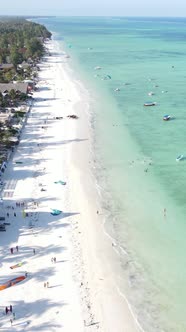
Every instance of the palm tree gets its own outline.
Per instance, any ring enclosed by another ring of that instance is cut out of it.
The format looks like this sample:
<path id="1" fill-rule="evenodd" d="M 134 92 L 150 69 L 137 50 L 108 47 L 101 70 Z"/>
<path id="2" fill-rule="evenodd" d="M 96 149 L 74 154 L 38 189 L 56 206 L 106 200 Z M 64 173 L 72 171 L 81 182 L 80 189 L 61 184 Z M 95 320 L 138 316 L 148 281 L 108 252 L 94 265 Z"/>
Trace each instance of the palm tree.
<path id="1" fill-rule="evenodd" d="M 12 101 L 16 100 L 17 96 L 16 91 L 13 89 L 12 88 L 9 92 L 9 96 Z"/>

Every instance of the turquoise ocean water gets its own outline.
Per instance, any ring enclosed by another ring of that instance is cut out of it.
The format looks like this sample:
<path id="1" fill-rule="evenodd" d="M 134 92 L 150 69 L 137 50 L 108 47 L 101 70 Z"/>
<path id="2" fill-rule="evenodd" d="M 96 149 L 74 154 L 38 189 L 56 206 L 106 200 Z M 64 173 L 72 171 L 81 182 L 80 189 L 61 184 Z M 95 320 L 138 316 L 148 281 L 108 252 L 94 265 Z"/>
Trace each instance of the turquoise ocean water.
<path id="1" fill-rule="evenodd" d="M 128 299 L 143 329 L 148 332 L 161 331 L 186 332 L 185 307 L 186 299 L 186 150 L 186 19 L 166 18 L 100 18 L 60 17 L 37 19 L 39 23 L 45 24 L 48 29 L 54 33 L 54 37 L 71 57 L 69 61 L 74 70 L 76 78 L 80 79 L 89 92 L 90 100 L 91 121 L 93 132 L 92 148 L 95 161 L 93 171 L 96 177 L 105 216 L 105 230 L 112 237 L 120 256 L 122 271 L 117 280 L 118 286 Z M 145 101 L 157 102 L 155 107 L 143 107 Z M 183 153 L 185 160 L 176 163 L 176 157 Z M 165 114 L 170 114 L 172 119 L 166 122 L 162 120 Z M 152 91 L 154 95 L 147 95 Z M 98 65 L 101 69 L 95 70 Z"/>

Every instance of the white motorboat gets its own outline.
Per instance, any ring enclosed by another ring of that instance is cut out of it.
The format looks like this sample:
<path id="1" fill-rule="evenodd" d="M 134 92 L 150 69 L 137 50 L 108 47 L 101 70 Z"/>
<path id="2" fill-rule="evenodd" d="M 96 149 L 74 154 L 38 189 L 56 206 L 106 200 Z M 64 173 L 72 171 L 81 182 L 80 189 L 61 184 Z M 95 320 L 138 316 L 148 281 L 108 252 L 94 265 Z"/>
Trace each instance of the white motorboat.
<path id="1" fill-rule="evenodd" d="M 184 156 L 183 155 L 179 155 L 176 159 L 176 161 L 180 161 L 184 159 Z"/>

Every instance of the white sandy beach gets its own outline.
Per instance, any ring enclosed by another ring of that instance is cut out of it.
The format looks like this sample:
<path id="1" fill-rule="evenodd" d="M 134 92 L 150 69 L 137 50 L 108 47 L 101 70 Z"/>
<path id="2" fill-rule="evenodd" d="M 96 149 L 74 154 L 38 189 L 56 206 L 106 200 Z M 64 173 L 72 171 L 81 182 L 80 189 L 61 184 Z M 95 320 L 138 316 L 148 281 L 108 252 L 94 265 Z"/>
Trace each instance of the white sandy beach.
<path id="1" fill-rule="evenodd" d="M 119 273 L 120 267 L 110 240 L 103 232 L 102 217 L 101 213 L 97 214 L 97 210 L 101 211 L 93 177 L 90 170 L 91 156 L 90 148 L 91 140 L 87 102 L 83 97 L 83 92 L 80 83 L 73 80 L 66 69 L 69 60 L 62 55 L 54 42 L 49 42 L 47 46 L 53 54 L 40 64 L 40 80 L 38 84 L 39 90 L 33 94 L 35 102 L 22 133 L 21 140 L 8 165 L 3 178 L 6 184 L 2 197 L 4 201 L 5 211 L 11 215 L 5 219 L 9 223 L 6 232 L 0 232 L 0 284 L 15 277 L 24 275 L 28 272 L 27 278 L 21 282 L 0 292 L 0 331 L 39 331 L 49 332 L 53 331 L 76 332 L 90 331 L 115 332 L 133 332 L 141 331 L 124 298 L 119 294 L 115 281 L 115 274 Z M 10 321 L 12 314 L 5 315 L 5 307 L 12 305 L 16 316 L 11 327 Z M 57 209 L 63 212 L 57 216 L 51 216 L 51 209 Z M 78 120 L 66 118 L 70 113 L 79 116 Z M 9 267 L 23 261 L 23 266 L 13 269 Z M 26 207 L 16 207 L 16 202 L 24 202 Z M 66 185 L 57 184 L 53 183 L 60 180 L 65 181 Z M 62 120 L 55 120 L 56 116 L 63 116 Z M 51 261 L 51 257 L 56 257 L 56 264 Z M 44 287 L 45 282 L 49 282 L 49 288 Z M 23 210 L 28 213 L 28 217 L 24 217 Z M 15 210 L 5 208 L 12 205 Z M 10 254 L 10 248 L 14 248 L 14 253 Z M 15 161 L 21 161 L 23 164 L 16 164 Z M 15 249 L 17 244 L 19 248 L 18 253 Z M 36 251 L 34 256 L 33 249 Z"/>

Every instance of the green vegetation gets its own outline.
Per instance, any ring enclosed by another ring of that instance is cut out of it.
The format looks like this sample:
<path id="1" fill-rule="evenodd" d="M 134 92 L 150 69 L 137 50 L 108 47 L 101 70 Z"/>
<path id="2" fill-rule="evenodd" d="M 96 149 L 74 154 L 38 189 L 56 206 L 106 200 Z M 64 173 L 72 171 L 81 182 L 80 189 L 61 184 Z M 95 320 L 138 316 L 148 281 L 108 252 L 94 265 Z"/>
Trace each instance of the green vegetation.
<path id="1" fill-rule="evenodd" d="M 28 21 L 23 18 L 10 18 L 0 17 L 0 63 L 12 63 L 16 70 L 16 66 L 24 61 L 27 61 L 28 59 L 35 60 L 41 58 L 44 54 L 45 50 L 43 45 L 43 41 L 47 38 L 51 38 L 51 33 L 42 25 L 38 24 Z"/>
<path id="2" fill-rule="evenodd" d="M 37 64 L 41 58 L 45 53 L 44 41 L 51 38 L 51 33 L 42 25 L 28 21 L 24 18 L 14 17 L 0 17 L 0 83 L 9 83 L 14 81 L 21 82 L 26 79 L 32 80 L 37 77 Z M 16 89 L 12 89 L 9 91 L 5 86 L 5 92 L 0 93 L 0 109 L 2 117 L 8 112 L 7 120 L 3 121 L 0 121 L 0 163 L 4 160 L 6 160 L 6 154 L 7 148 L 9 148 L 16 143 L 11 139 L 13 135 L 19 137 L 18 130 L 13 126 L 22 123 L 22 119 L 27 113 L 23 110 L 17 110 L 11 109 L 7 110 L 7 108 L 12 108 L 22 105 L 24 101 L 31 97 L 17 89 L 18 85 L 16 85 Z"/>
<path id="3" fill-rule="evenodd" d="M 17 91 L 13 89 L 12 89 L 4 95 L 0 92 L 0 108 L 12 107 L 16 107 L 17 106 L 22 102 L 26 101 L 29 97 L 25 93 Z"/>
<path id="4" fill-rule="evenodd" d="M 17 117 L 23 118 L 25 116 L 26 112 L 22 111 L 17 111 L 14 115 L 15 118 L 19 118 Z"/>

